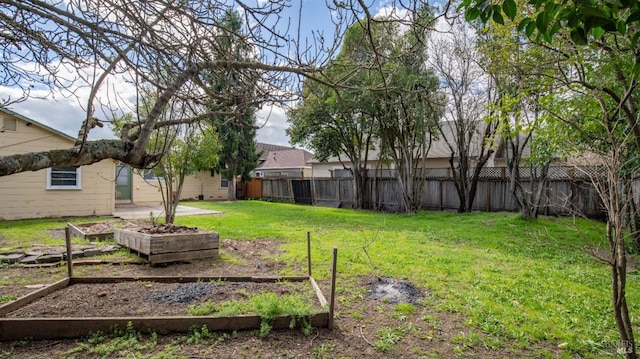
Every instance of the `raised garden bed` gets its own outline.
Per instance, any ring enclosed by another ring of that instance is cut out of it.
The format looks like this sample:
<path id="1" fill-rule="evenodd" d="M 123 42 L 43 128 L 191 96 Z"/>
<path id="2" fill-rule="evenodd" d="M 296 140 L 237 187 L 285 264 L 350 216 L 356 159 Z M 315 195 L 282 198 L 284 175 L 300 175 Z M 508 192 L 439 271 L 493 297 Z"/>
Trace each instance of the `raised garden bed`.
<path id="1" fill-rule="evenodd" d="M 152 264 L 165 263 L 186 260 L 210 258 L 217 258 L 219 254 L 219 233 L 180 226 L 164 225 L 122 229 L 114 229 L 114 240 L 119 244 L 132 250 L 137 252 Z"/>
<path id="2" fill-rule="evenodd" d="M 310 234 L 307 232 L 308 276 L 248 277 L 164 277 L 160 276 L 148 277 L 74 277 L 71 250 L 71 237 L 67 229 L 66 233 L 68 277 L 48 286 L 0 306 L 0 341 L 21 340 L 27 338 L 39 340 L 43 339 L 74 338 L 87 335 L 92 332 L 109 332 L 116 326 L 123 328 L 131 326 L 136 330 L 142 332 L 154 331 L 159 334 L 165 334 L 173 332 L 187 332 L 195 326 L 199 327 L 206 326 L 209 330 L 218 331 L 246 330 L 259 329 L 265 320 L 258 315 L 241 315 L 214 317 L 210 315 L 198 316 L 154 316 L 137 316 L 122 314 L 109 317 L 105 315 L 80 317 L 65 317 L 53 313 L 48 315 L 41 310 L 32 311 L 36 317 L 22 317 L 20 312 L 13 318 L 10 313 L 22 310 L 23 315 L 29 312 L 28 305 L 42 298 L 60 291 L 75 284 L 94 285 L 113 284 L 131 282 L 152 284 L 157 283 L 214 283 L 226 282 L 251 283 L 301 282 L 306 282 L 310 285 L 319 306 L 319 311 L 304 320 L 313 327 L 324 327 L 333 328 L 337 258 L 337 249 L 333 249 L 333 255 L 330 297 L 328 301 L 311 275 Z M 297 318 L 283 315 L 268 319 L 272 329 L 281 329 L 290 328 Z M 97 300 L 101 297 L 109 295 L 108 291 L 101 289 L 92 300 Z M 126 292 L 116 294 L 126 296 Z M 134 309 L 137 303 L 131 303 Z"/>
<path id="3" fill-rule="evenodd" d="M 135 225 L 127 222 L 91 222 L 89 223 L 73 224 L 69 223 L 68 226 L 71 236 L 91 241 L 103 241 L 114 238 L 114 230 L 116 226 L 131 227 L 135 227 Z"/>
<path id="4" fill-rule="evenodd" d="M 91 277 L 71 277 L 62 280 L 0 307 L 0 341 L 20 340 L 25 338 L 44 339 L 74 338 L 84 336 L 91 332 L 110 332 L 115 324 L 124 329 L 129 323 L 140 332 L 154 331 L 159 334 L 166 334 L 174 332 L 188 332 L 193 325 L 200 327 L 206 325 L 209 330 L 216 331 L 248 330 L 260 328 L 262 318 L 254 314 L 221 317 L 176 315 L 172 316 L 139 316 L 129 315 L 109 316 L 104 313 L 98 316 L 84 317 L 63 317 L 40 312 L 38 317 L 17 317 L 32 303 L 40 299 L 61 291 L 74 285 L 114 284 L 127 282 L 162 283 L 183 283 L 230 282 L 251 284 L 256 283 L 274 283 L 283 281 L 308 283 L 317 296 L 318 312 L 307 318 L 313 327 L 330 327 L 330 312 L 327 307 L 327 301 L 315 282 L 311 277 L 135 277 Z M 278 316 L 271 324 L 273 329 L 289 329 L 293 318 L 289 316 Z M 131 303 L 131 310 L 135 310 L 136 303 Z M 10 317 L 12 312 L 16 312 L 16 317 Z M 97 294 L 92 300 L 99 301 Z"/>

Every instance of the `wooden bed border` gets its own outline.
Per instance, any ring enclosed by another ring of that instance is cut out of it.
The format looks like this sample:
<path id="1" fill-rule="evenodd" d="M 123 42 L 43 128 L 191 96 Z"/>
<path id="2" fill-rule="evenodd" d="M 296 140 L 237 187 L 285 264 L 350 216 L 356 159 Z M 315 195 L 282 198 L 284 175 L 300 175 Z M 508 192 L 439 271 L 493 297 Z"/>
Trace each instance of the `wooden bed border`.
<path id="1" fill-rule="evenodd" d="M 217 281 L 267 283 L 282 281 L 300 282 L 309 281 L 316 295 L 320 307 L 328 308 L 310 317 L 312 326 L 333 329 L 333 323 L 337 253 L 337 249 L 333 249 L 333 262 L 331 278 L 331 296 L 329 302 L 311 275 L 310 242 L 310 233 L 307 234 L 308 256 L 308 276 L 274 276 L 264 277 L 242 276 L 149 276 L 127 277 L 74 277 L 71 255 L 70 235 L 69 226 L 66 231 L 68 268 L 68 277 L 0 306 L 0 341 L 21 340 L 27 338 L 36 340 L 77 338 L 99 331 L 107 333 L 111 332 L 115 326 L 125 329 L 130 322 L 136 330 L 145 333 L 153 331 L 159 334 L 178 333 L 186 333 L 194 326 L 201 327 L 206 325 L 209 330 L 216 331 L 250 330 L 259 329 L 262 319 L 256 315 L 243 315 L 224 317 L 195 316 L 147 317 L 84 317 L 56 318 L 48 317 L 26 318 L 7 318 L 6 315 L 27 305 L 32 302 L 73 284 L 116 283 L 134 281 L 145 281 L 167 283 L 183 283 Z M 274 329 L 289 329 L 292 320 L 291 316 L 278 316 L 272 324 Z"/>

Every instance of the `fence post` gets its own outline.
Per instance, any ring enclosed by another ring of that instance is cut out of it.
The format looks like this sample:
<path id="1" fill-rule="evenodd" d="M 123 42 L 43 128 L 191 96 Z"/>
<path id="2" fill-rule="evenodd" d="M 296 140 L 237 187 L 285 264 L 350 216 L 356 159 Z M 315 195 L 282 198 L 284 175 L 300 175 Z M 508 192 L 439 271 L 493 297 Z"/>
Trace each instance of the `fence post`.
<path id="1" fill-rule="evenodd" d="M 487 212 L 491 212 L 491 182 L 490 180 L 486 180 L 485 182 L 486 184 L 485 189 L 486 187 L 486 202 L 487 202 L 486 206 L 486 210 Z"/>
<path id="2" fill-rule="evenodd" d="M 310 278 L 312 275 L 311 247 L 311 235 L 309 231 L 307 233 L 307 245 L 308 265 L 308 274 Z"/>
<path id="3" fill-rule="evenodd" d="M 443 180 L 439 180 L 439 209 L 442 210 L 443 210 Z"/>
<path id="4" fill-rule="evenodd" d="M 329 318 L 328 329 L 332 330 L 334 326 L 334 312 L 335 302 L 336 282 L 337 260 L 337 256 L 338 252 L 337 248 L 333 248 L 332 272 L 331 273 L 331 286 L 329 312 Z"/>
<path id="5" fill-rule="evenodd" d="M 65 228 L 66 253 L 67 266 L 68 272 L 68 277 L 71 278 L 73 277 L 72 251 L 71 238 L 70 227 L 70 223 L 67 223 L 67 225 Z"/>
<path id="6" fill-rule="evenodd" d="M 295 202 L 294 197 L 292 182 L 292 180 L 290 179 L 286 179 L 287 187 L 287 189 L 289 196 L 288 195 L 290 203 L 291 202 Z"/>

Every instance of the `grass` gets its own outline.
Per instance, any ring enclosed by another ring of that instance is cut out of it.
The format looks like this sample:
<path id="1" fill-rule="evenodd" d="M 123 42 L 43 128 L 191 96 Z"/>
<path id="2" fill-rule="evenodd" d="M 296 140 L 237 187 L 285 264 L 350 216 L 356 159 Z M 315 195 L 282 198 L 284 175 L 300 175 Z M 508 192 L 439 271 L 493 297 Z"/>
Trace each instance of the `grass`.
<path id="1" fill-rule="evenodd" d="M 0 237 L 2 245 L 0 252 L 7 252 L 30 247 L 35 243 L 46 246 L 65 246 L 65 241 L 51 235 L 46 231 L 58 229 L 64 229 L 69 221 L 75 224 L 99 221 L 116 221 L 115 219 L 111 219 L 91 217 L 86 218 L 53 218 L 24 220 L 0 221 Z M 89 240 L 83 240 L 74 236 L 71 243 L 78 244 L 88 244 Z"/>
<path id="2" fill-rule="evenodd" d="M 282 239 L 284 252 L 278 255 L 280 260 L 289 264 L 282 273 L 298 275 L 306 271 L 306 233 L 311 231 L 313 268 L 315 279 L 326 279 L 329 275 L 332 248 L 338 248 L 338 302 L 353 309 L 353 317 L 358 315 L 358 300 L 364 295 L 359 277 L 378 275 L 408 279 L 428 294 L 421 304 L 444 312 L 461 313 L 469 329 L 478 330 L 512 347 L 528 348 L 540 343 L 553 347 L 562 347 L 567 356 L 601 357 L 603 350 L 613 348 L 618 341 L 610 301 L 610 269 L 584 252 L 585 247 L 608 248 L 604 240 L 602 223 L 575 218 L 542 218 L 536 221 L 526 221 L 511 213 L 488 213 L 458 214 L 438 212 L 423 212 L 413 215 L 400 215 L 252 201 L 230 203 L 194 202 L 189 205 L 225 212 L 219 216 L 200 216 L 178 217 L 177 223 L 218 231 L 224 239 L 249 240 L 263 238 Z M 65 220 L 0 221 L 0 234 L 3 238 L 3 245 L 25 245 L 47 229 L 64 227 Z M 627 277 L 627 297 L 633 322 L 638 320 L 640 298 L 638 270 L 632 270 Z M 452 340 L 463 351 L 478 344 L 480 339 L 471 334 Z M 392 348 L 396 333 L 391 327 L 389 333 L 378 333 L 381 347 Z M 413 308 L 396 307 L 393 311 L 398 318 L 407 318 L 413 315 Z M 435 319 L 424 317 L 424 321 L 436 329 L 440 324 Z"/>
<path id="3" fill-rule="evenodd" d="M 443 311 L 460 313 L 468 318 L 467 324 L 523 348 L 539 342 L 548 342 L 555 346 L 565 343 L 567 353 L 587 353 L 597 356 L 601 348 L 609 347 L 618 341 L 610 303 L 610 280 L 608 267 L 595 260 L 581 249 L 588 247 L 607 248 L 602 232 L 603 224 L 594 221 L 570 218 L 542 218 L 536 221 L 527 221 L 512 213 L 488 213 L 458 214 L 438 212 L 423 212 L 413 215 L 386 214 L 253 201 L 249 202 L 223 203 L 198 202 L 192 205 L 224 212 L 220 217 L 180 217 L 178 223 L 218 231 L 225 237 L 240 240 L 263 238 L 284 239 L 284 250 L 281 259 L 290 265 L 287 272 L 305 268 L 306 254 L 306 231 L 312 232 L 312 254 L 315 278 L 328 278 L 331 250 L 334 246 L 339 249 L 338 269 L 341 283 L 354 283 L 347 279 L 373 274 L 372 264 L 380 275 L 408 279 L 429 292 L 430 303 Z M 639 314 L 640 293 L 637 270 L 629 273 L 627 294 L 633 318 Z M 364 245 L 371 259 L 365 254 Z"/>
<path id="4" fill-rule="evenodd" d="M 201 304 L 189 306 L 188 314 L 196 316 L 205 316 L 210 315 L 214 317 L 236 316 L 243 314 L 254 313 L 261 317 L 262 321 L 259 336 L 264 338 L 271 332 L 272 326 L 272 322 L 279 316 L 291 316 L 292 320 L 291 325 L 292 329 L 298 323 L 302 330 L 306 335 L 310 334 L 311 330 L 309 318 L 318 311 L 313 304 L 302 295 L 298 294 L 279 296 L 274 293 L 268 292 L 264 292 L 252 295 L 247 295 L 247 299 L 218 302 L 207 301 Z"/>

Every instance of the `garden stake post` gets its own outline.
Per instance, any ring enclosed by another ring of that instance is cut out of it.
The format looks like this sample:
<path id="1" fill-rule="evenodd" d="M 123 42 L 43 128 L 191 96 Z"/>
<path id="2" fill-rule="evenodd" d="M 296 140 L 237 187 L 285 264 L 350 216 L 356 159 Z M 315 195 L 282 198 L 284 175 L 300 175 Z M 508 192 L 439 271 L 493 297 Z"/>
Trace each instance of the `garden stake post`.
<path id="1" fill-rule="evenodd" d="M 333 248 L 332 274 L 331 281 L 331 287 L 330 300 L 329 313 L 328 330 L 332 330 L 334 326 L 334 316 L 335 294 L 336 275 L 337 261 L 337 248 Z"/>
<path id="2" fill-rule="evenodd" d="M 68 277 L 71 278 L 73 277 L 73 271 L 71 243 L 70 223 L 67 223 L 67 225 L 65 228 L 66 251 L 66 256 L 68 271 Z"/>
<path id="3" fill-rule="evenodd" d="M 307 235 L 307 245 L 308 263 L 308 274 L 310 278 L 312 276 L 311 257 L 310 238 L 310 233 L 308 230 Z"/>

